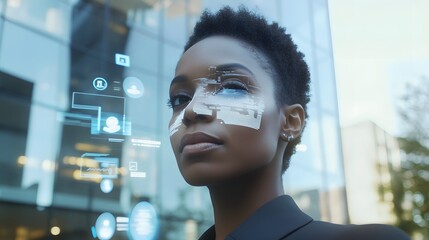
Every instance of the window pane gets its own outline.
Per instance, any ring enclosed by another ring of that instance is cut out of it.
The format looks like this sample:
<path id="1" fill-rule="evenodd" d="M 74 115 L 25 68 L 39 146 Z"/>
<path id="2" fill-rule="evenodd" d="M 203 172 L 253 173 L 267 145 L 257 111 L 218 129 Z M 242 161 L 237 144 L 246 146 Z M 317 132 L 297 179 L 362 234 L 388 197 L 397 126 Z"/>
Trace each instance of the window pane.
<path id="1" fill-rule="evenodd" d="M 71 28 L 70 23 L 72 7 L 66 1 L 50 0 L 30 1 L 32 0 L 7 0 L 5 15 L 8 20 L 19 22 L 19 23 L 47 34 L 66 42 L 69 40 L 70 32 Z"/>

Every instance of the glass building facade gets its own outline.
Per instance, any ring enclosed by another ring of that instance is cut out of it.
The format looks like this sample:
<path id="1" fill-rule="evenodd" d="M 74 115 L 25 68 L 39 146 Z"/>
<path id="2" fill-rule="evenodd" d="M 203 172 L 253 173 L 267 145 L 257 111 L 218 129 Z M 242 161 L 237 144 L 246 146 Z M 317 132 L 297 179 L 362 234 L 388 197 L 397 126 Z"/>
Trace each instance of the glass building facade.
<path id="1" fill-rule="evenodd" d="M 296 199 L 301 208 L 314 218 L 341 223 L 348 221 L 343 170 L 334 72 L 327 0 L 220 1 L 192 0 L 0 0 L 0 239 L 175 239 L 196 239 L 205 229 L 213 224 L 213 215 L 207 188 L 188 186 L 178 171 L 169 141 L 168 124 L 172 111 L 166 106 L 169 85 L 184 45 L 202 11 L 207 7 L 213 11 L 227 4 L 235 8 L 242 4 L 287 28 L 309 65 L 312 78 L 311 93 L 312 99 L 308 109 L 310 117 L 303 138 L 283 179 L 285 191 Z"/>

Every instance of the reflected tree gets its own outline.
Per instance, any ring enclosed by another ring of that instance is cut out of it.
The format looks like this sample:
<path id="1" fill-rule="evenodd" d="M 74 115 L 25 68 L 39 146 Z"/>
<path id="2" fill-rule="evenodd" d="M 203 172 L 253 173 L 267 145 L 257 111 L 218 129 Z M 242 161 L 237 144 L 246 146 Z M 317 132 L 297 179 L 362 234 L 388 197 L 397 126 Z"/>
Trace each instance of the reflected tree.
<path id="1" fill-rule="evenodd" d="M 406 94 L 404 94 L 400 102 L 399 111 L 403 121 L 404 136 L 398 138 L 400 146 L 404 156 L 404 160 L 400 169 L 392 171 L 392 192 L 394 196 L 393 207 L 394 205 L 394 213 L 397 217 L 397 226 L 404 230 L 411 235 L 415 236 L 419 239 L 429 240 L 429 77 L 422 77 L 417 84 L 411 84 L 407 85 Z"/>

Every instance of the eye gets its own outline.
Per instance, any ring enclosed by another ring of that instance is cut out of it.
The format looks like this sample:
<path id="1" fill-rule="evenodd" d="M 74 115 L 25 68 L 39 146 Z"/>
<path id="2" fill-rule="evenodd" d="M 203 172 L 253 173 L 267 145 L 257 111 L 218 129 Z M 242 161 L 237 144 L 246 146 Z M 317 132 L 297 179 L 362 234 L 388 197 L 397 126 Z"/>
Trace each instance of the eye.
<path id="1" fill-rule="evenodd" d="M 226 78 L 228 79 L 224 79 L 221 84 L 221 88 L 217 91 L 217 94 L 224 95 L 243 95 L 248 93 L 248 89 L 247 85 L 237 78 Z"/>
<path id="2" fill-rule="evenodd" d="M 192 100 L 192 97 L 187 94 L 183 93 L 179 93 L 179 94 L 172 96 L 168 101 L 167 105 L 174 110 L 176 108 L 188 103 Z"/>

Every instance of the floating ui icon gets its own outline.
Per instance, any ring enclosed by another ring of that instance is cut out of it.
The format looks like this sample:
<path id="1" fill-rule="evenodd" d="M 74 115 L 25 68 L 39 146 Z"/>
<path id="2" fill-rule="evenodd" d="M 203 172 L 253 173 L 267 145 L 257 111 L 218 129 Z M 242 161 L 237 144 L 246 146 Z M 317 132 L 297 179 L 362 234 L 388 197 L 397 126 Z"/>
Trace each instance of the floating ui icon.
<path id="1" fill-rule="evenodd" d="M 103 179 L 100 183 L 100 188 L 102 192 L 106 193 L 110 193 L 113 189 L 113 181 L 110 179 Z"/>
<path id="2" fill-rule="evenodd" d="M 118 132 L 121 128 L 119 125 L 119 121 L 118 118 L 114 117 L 115 116 L 111 116 L 106 119 L 106 126 L 103 127 L 103 131 L 107 132 L 108 133 L 114 133 Z"/>
<path id="3" fill-rule="evenodd" d="M 144 93 L 144 86 L 141 80 L 135 77 L 127 77 L 126 79 L 125 77 L 123 84 L 123 88 L 125 92 L 127 95 L 128 96 L 132 98 L 140 98 Z"/>
<path id="4" fill-rule="evenodd" d="M 135 95 L 137 95 L 141 93 L 141 92 L 137 87 L 136 85 L 132 85 L 126 90 L 128 94 Z"/>
<path id="5" fill-rule="evenodd" d="M 119 54 L 115 54 L 115 63 L 118 65 L 128 67 L 130 66 L 130 57 L 127 55 Z"/>
<path id="6" fill-rule="evenodd" d="M 101 91 L 106 89 L 108 85 L 107 81 L 104 78 L 98 77 L 93 80 L 93 85 L 95 89 Z"/>
<path id="7" fill-rule="evenodd" d="M 134 161 L 130 161 L 129 164 L 129 171 L 137 171 L 138 169 L 138 163 Z"/>
<path id="8" fill-rule="evenodd" d="M 158 217 L 155 208 L 149 203 L 144 201 L 139 203 L 135 206 L 131 212 L 129 219 L 129 233 L 132 239 L 138 239 L 151 240 L 156 239 L 157 234 L 159 225 Z"/>
<path id="9" fill-rule="evenodd" d="M 97 218 L 95 226 L 95 232 L 97 237 L 101 240 L 107 240 L 111 239 L 115 232 L 116 224 L 115 218 L 114 217 L 111 213 L 105 212 L 104 212 Z"/>

